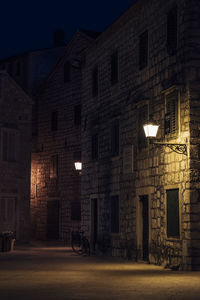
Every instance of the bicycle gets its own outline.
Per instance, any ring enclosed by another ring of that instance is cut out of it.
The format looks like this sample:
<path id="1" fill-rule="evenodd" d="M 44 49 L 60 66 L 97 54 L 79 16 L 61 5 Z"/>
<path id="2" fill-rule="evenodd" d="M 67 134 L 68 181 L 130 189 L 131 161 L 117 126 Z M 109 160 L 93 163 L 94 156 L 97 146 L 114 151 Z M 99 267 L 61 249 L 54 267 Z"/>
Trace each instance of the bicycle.
<path id="1" fill-rule="evenodd" d="M 86 255 L 90 256 L 90 244 L 88 240 L 83 234 L 85 232 L 81 231 L 80 232 L 76 231 L 72 231 L 71 242 L 72 250 L 77 254 L 82 255 Z"/>

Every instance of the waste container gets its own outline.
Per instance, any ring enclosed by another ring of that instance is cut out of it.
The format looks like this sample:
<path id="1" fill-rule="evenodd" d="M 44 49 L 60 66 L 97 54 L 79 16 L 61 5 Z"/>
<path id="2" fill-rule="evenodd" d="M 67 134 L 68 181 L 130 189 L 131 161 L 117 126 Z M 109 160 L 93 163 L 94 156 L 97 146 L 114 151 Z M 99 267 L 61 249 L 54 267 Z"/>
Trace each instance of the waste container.
<path id="1" fill-rule="evenodd" d="M 4 231 L 6 232 L 1 232 L 0 235 L 0 251 L 2 252 L 6 252 L 10 251 L 14 249 L 14 243 L 15 241 L 13 232 L 9 231 Z"/>

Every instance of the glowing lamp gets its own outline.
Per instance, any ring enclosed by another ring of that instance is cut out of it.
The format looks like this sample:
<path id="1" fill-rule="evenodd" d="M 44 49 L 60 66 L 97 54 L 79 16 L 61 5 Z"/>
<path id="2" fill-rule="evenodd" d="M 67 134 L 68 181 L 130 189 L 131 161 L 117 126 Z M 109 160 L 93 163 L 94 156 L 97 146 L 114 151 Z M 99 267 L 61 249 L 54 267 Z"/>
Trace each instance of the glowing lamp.
<path id="1" fill-rule="evenodd" d="M 160 125 L 156 125 L 152 123 L 148 123 L 144 125 L 143 126 L 146 138 L 147 137 L 156 137 L 159 126 Z"/>
<path id="2" fill-rule="evenodd" d="M 81 171 L 82 169 L 82 162 L 78 161 L 76 162 L 74 162 L 75 168 L 77 171 Z"/>

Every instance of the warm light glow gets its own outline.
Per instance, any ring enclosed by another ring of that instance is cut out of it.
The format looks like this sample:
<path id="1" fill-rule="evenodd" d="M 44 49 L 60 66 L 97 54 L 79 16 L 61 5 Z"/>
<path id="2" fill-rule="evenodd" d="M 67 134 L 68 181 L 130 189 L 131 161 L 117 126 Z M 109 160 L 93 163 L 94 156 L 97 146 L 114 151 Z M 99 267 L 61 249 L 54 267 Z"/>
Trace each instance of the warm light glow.
<path id="1" fill-rule="evenodd" d="M 80 171 L 81 169 L 82 171 L 82 162 L 77 162 L 79 161 L 75 162 L 74 161 L 75 169 Z"/>
<path id="2" fill-rule="evenodd" d="M 159 125 L 151 124 L 153 123 L 150 123 L 146 124 L 142 127 L 144 127 L 145 135 L 147 137 L 156 137 Z"/>

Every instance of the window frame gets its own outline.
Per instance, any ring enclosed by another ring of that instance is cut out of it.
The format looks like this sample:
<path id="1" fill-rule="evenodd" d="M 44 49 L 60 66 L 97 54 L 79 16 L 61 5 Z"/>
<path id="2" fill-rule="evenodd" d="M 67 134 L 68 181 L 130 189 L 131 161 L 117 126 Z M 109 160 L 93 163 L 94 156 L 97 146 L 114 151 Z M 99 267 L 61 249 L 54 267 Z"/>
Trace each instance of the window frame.
<path id="1" fill-rule="evenodd" d="M 110 143 L 111 155 L 114 156 L 119 156 L 120 152 L 120 123 L 118 118 L 111 123 L 110 138 Z M 116 129 L 117 127 L 117 131 Z"/>
<path id="2" fill-rule="evenodd" d="M 173 138 L 177 137 L 180 133 L 180 90 L 178 87 L 174 86 L 165 91 L 164 96 L 165 111 L 164 112 L 164 136 L 167 138 Z M 173 116 L 173 112 L 168 112 L 168 104 L 171 100 L 170 99 L 170 95 L 172 100 L 173 95 L 173 93 L 177 93 L 176 101 L 175 106 L 175 113 L 174 111 L 176 125 L 174 131 L 173 129 L 168 132 L 166 132 L 167 126 L 167 121 L 168 122 L 171 124 L 167 127 L 172 127 L 171 123 L 174 121 L 168 121 L 167 119 L 167 115 L 171 116 L 172 114 Z"/>
<path id="3" fill-rule="evenodd" d="M 58 154 L 53 154 L 55 155 L 51 155 L 50 159 L 50 163 L 49 174 L 50 179 L 54 179 L 58 178 Z"/>
<path id="4" fill-rule="evenodd" d="M 17 129 L 9 128 L 1 128 L 1 157 L 2 161 L 7 162 L 17 162 L 19 159 L 19 133 Z M 14 136 L 14 142 L 12 141 L 11 143 L 11 135 Z M 5 134 L 7 135 L 6 142 L 6 146 L 5 143 Z"/>
<path id="5" fill-rule="evenodd" d="M 94 97 L 98 96 L 99 90 L 99 68 L 97 64 L 92 70 L 92 96 Z"/>
<path id="6" fill-rule="evenodd" d="M 166 236 L 168 240 L 173 239 L 177 240 L 181 239 L 181 199 L 181 195 L 180 191 L 181 191 L 179 186 L 170 186 L 165 189 L 166 204 Z M 169 191 L 178 191 L 178 216 L 177 214 L 178 220 L 178 235 L 170 235 L 168 232 L 168 203 L 167 192 Z"/>
<path id="7" fill-rule="evenodd" d="M 74 125 L 75 127 L 79 127 L 81 126 L 82 116 L 81 118 L 82 112 L 82 105 L 80 104 L 78 104 L 74 106 Z"/>
<path id="8" fill-rule="evenodd" d="M 119 234 L 120 232 L 120 202 L 119 195 L 111 195 L 110 198 L 110 228 L 111 234 Z M 114 211 L 112 210 L 113 206 L 112 204 L 117 201 L 117 203 L 115 203 L 115 208 L 117 208 L 117 211 Z M 116 220 L 116 224 L 115 222 Z"/>
<path id="9" fill-rule="evenodd" d="M 58 111 L 56 110 L 54 111 L 52 111 L 51 114 L 51 130 L 52 132 L 56 132 L 58 129 Z"/>
<path id="10" fill-rule="evenodd" d="M 143 126 L 148 120 L 149 118 L 149 100 L 145 100 L 147 101 L 142 101 L 142 102 L 138 104 L 137 109 L 137 145 L 138 149 L 146 149 L 148 146 L 148 142 L 146 137 L 145 134 Z M 147 107 L 146 114 L 146 118 L 142 119 L 142 122 L 140 122 L 139 117 L 141 111 L 144 110 L 144 107 Z"/>
<path id="11" fill-rule="evenodd" d="M 111 53 L 110 58 L 110 78 L 111 84 L 112 86 L 118 83 L 119 79 L 119 52 L 117 48 L 116 50 Z"/>
<path id="12" fill-rule="evenodd" d="M 148 66 L 149 60 L 149 32 L 150 31 L 146 30 L 142 32 L 139 37 L 139 70 L 143 70 L 144 69 Z"/>
<path id="13" fill-rule="evenodd" d="M 177 53 L 178 39 L 178 8 L 176 3 L 168 12 L 167 14 L 166 21 L 166 46 L 168 55 L 172 56 L 176 54 Z M 173 25 L 172 16 L 174 19 L 174 17 L 173 15 L 175 14 L 176 20 L 175 29 L 177 30 L 174 30 L 174 26 L 171 25 Z M 174 42 L 175 40 L 175 44 Z"/>
<path id="14" fill-rule="evenodd" d="M 96 132 L 92 134 L 91 139 L 91 157 L 92 161 L 97 161 L 99 158 L 99 134 Z"/>

